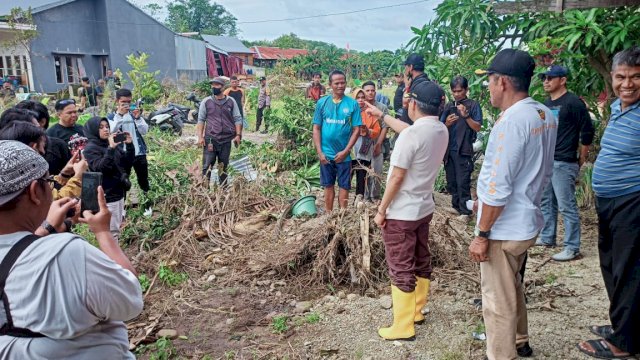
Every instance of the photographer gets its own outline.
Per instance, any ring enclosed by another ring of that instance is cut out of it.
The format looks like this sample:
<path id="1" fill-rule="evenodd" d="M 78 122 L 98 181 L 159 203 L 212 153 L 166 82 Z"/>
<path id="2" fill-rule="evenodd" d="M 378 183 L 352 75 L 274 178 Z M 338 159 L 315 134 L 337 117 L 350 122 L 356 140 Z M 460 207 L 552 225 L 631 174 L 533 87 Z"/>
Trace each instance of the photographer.
<path id="1" fill-rule="evenodd" d="M 18 141 L 30 147 L 46 158 L 46 144 L 49 139 L 46 135 L 43 129 L 38 126 L 34 125 L 35 121 L 32 114 L 28 110 L 11 108 L 5 111 L 0 118 L 0 122 L 5 125 L 0 130 L 0 140 L 13 140 Z M 82 175 L 86 170 L 88 166 L 85 160 L 80 160 L 79 154 L 75 154 L 62 169 L 59 175 L 54 176 L 51 186 L 53 193 L 54 200 L 66 197 L 79 197 L 81 190 L 81 183 Z"/>
<path id="2" fill-rule="evenodd" d="M 135 359 L 130 352 L 126 326 L 124 322 L 137 316 L 143 309 L 141 289 L 133 267 L 109 232 L 109 214 L 102 189 L 98 189 L 99 212 L 95 214 L 85 211 L 83 220 L 96 236 L 99 249 L 73 234 L 58 234 L 56 229 L 62 226 L 56 220 L 62 219 L 74 202 L 66 199 L 52 203 L 52 195 L 48 183 L 47 161 L 26 145 L 13 141 L 0 141 L 0 179 L 0 242 L 0 280 L 4 285 L 0 290 L 5 301 L 0 307 L 2 327 L 0 339 L 0 359 L 84 359 L 88 358 L 115 359 Z M 33 234 L 45 218 L 51 222 L 52 233 L 42 237 Z"/>
<path id="3" fill-rule="evenodd" d="M 120 89 L 116 91 L 116 112 L 107 115 L 112 133 L 125 132 L 131 134 L 133 144 L 135 151 L 135 156 L 133 162 L 123 169 L 129 177 L 132 169 L 135 170 L 137 181 L 141 190 L 146 194 L 150 188 L 148 175 L 147 148 L 143 136 L 147 134 L 149 127 L 142 115 L 142 109 L 138 107 L 138 104 L 132 104 L 132 94 L 130 90 L 126 89 Z M 151 208 L 146 208 L 145 215 L 151 215 Z M 121 148 L 126 148 L 122 145 Z"/>
<path id="4" fill-rule="evenodd" d="M 124 197 L 131 186 L 125 169 L 131 166 L 134 159 L 135 151 L 131 135 L 127 133 L 110 133 L 109 121 L 105 118 L 93 117 L 85 124 L 84 132 L 88 139 L 88 143 L 83 152 L 86 159 L 89 164 L 89 169 L 94 172 L 99 172 L 103 174 L 102 184 L 106 197 L 107 205 L 111 214 L 111 233 L 115 239 L 119 240 L 120 229 L 124 214 Z M 127 150 L 123 151 L 119 145 L 124 142 Z"/>

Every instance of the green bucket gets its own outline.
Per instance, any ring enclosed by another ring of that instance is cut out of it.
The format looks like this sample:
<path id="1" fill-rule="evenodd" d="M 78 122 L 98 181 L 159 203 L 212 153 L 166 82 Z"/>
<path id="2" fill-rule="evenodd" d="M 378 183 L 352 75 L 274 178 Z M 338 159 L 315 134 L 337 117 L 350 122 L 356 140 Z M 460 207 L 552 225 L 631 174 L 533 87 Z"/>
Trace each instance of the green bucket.
<path id="1" fill-rule="evenodd" d="M 317 210 L 315 202 L 316 196 L 312 195 L 308 195 L 301 198 L 293 205 L 292 210 L 292 215 L 298 217 L 304 215 L 313 216 L 317 216 Z"/>

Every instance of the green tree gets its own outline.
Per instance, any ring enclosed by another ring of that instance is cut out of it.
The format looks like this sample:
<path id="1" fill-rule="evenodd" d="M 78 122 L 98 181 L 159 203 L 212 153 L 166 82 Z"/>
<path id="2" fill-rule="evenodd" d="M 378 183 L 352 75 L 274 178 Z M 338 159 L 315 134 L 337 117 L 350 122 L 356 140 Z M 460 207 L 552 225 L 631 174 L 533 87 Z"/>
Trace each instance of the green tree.
<path id="1" fill-rule="evenodd" d="M 0 42 L 0 47 L 16 47 L 20 46 L 24 47 L 27 52 L 30 53 L 30 44 L 33 39 L 38 36 L 34 23 L 32 15 L 31 8 L 25 9 L 19 7 L 15 7 L 10 10 L 10 14 L 4 17 L 4 20 L 12 31 L 7 40 Z"/>
<path id="2" fill-rule="evenodd" d="M 217 3 L 212 3 L 208 0 L 175 0 L 167 4 L 168 16 L 166 20 L 167 27 L 176 32 L 199 32 L 203 34 L 236 36 L 238 32 L 236 23 L 237 19 L 221 5 Z"/>
<path id="3" fill-rule="evenodd" d="M 138 57 L 133 54 L 127 55 L 127 61 L 132 68 L 127 74 L 131 80 L 132 86 L 132 94 L 134 100 L 141 99 L 150 104 L 156 101 L 162 95 L 162 88 L 160 83 L 156 77 L 160 74 L 159 70 L 152 72 L 147 72 L 149 55 L 145 53 L 141 53 Z"/>
<path id="4" fill-rule="evenodd" d="M 436 9 L 436 17 L 421 28 L 411 28 L 415 35 L 408 47 L 425 55 L 429 75 L 442 83 L 448 82 L 451 77 L 460 74 L 470 77 L 472 93 L 481 94 L 481 78 L 472 76 L 473 70 L 486 65 L 494 54 L 503 48 L 516 46 L 526 49 L 536 57 L 539 71 L 552 63 L 561 63 L 569 68 L 571 73 L 570 88 L 587 101 L 593 113 L 603 120 L 608 117 L 597 109 L 597 98 L 604 90 L 610 96 L 610 62 L 614 53 L 629 46 L 640 37 L 640 11 L 634 7 L 566 11 L 562 13 L 547 12 L 499 15 L 493 10 L 493 0 L 445 0 Z M 540 82 L 535 79 L 533 93 L 542 96 Z"/>

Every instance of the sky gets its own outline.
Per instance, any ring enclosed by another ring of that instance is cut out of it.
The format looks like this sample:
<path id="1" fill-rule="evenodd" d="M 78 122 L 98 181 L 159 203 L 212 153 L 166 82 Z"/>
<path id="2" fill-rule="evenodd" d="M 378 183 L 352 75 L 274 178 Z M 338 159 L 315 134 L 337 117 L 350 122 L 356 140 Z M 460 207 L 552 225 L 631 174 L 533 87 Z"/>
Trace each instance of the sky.
<path id="1" fill-rule="evenodd" d="M 278 19 L 286 19 L 350 11 L 415 2 L 415 0 L 356 0 L 350 1 L 336 0 L 216 0 L 237 18 L 240 38 L 246 40 L 271 40 L 283 34 L 294 33 L 303 39 L 316 40 L 332 43 L 344 49 L 349 43 L 350 49 L 368 52 L 372 50 L 396 50 L 409 41 L 413 37 L 410 26 L 421 27 L 434 16 L 434 9 L 441 0 L 427 0 L 409 5 L 391 7 L 377 10 L 309 19 L 251 24 L 245 22 Z M 134 0 L 139 6 L 154 3 L 164 5 L 164 0 Z"/>

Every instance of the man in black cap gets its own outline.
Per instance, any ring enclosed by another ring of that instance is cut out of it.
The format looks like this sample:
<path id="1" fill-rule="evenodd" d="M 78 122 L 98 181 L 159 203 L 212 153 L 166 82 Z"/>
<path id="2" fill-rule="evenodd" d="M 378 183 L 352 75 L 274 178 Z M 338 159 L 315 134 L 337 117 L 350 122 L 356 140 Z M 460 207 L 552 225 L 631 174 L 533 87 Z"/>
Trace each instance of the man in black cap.
<path id="1" fill-rule="evenodd" d="M 424 72 L 425 65 L 423 56 L 414 53 L 409 55 L 404 63 L 405 67 L 405 93 L 411 93 L 416 85 L 421 83 L 430 81 L 428 77 Z M 413 124 L 407 112 L 407 105 L 406 101 L 403 105 L 403 113 L 401 116 L 401 120 L 410 125 Z"/>
<path id="2" fill-rule="evenodd" d="M 488 74 L 491 104 L 502 111 L 491 132 L 477 186 L 477 218 L 475 236 L 469 248 L 471 260 L 480 262 L 483 314 L 487 338 L 487 356 L 489 360 L 514 360 L 519 356 L 529 356 L 533 353 L 528 342 L 528 324 L 523 285 L 519 271 L 525 259 L 527 249 L 534 244 L 537 236 L 543 225 L 543 217 L 540 208 L 542 194 L 551 177 L 557 128 L 557 119 L 547 107 L 529 97 L 529 89 L 535 66 L 533 58 L 522 50 L 506 49 L 497 54 L 486 71 L 478 70 L 476 74 Z"/>
<path id="3" fill-rule="evenodd" d="M 217 169 L 220 185 L 226 185 L 227 174 L 226 173 L 229 161 L 232 141 L 238 147 L 241 141 L 242 135 L 242 117 L 239 110 L 239 106 L 233 98 L 224 94 L 223 89 L 226 84 L 225 78 L 217 77 L 211 80 L 212 95 L 202 100 L 198 114 L 198 122 L 196 126 L 196 133 L 198 137 L 198 145 L 203 146 L 203 158 L 202 173 L 208 188 L 211 176 L 211 169 L 217 160 Z"/>
<path id="4" fill-rule="evenodd" d="M 541 205 L 545 224 L 535 245 L 556 246 L 556 235 L 558 211 L 562 214 L 565 229 L 564 234 L 563 251 L 552 256 L 553 261 L 570 261 L 579 255 L 580 245 L 580 219 L 575 194 L 575 185 L 580 167 L 586 160 L 594 135 L 594 130 L 588 110 L 584 102 L 576 95 L 568 91 L 566 86 L 568 71 L 564 66 L 553 65 L 544 73 L 540 74 L 544 89 L 550 96 L 545 103 L 558 119 L 558 134 L 556 142 L 552 177 L 544 192 Z M 577 156 L 580 139 L 582 144 L 579 157 Z"/>
<path id="5" fill-rule="evenodd" d="M 415 334 L 414 323 L 420 323 L 425 320 L 421 310 L 427 302 L 432 270 L 428 242 L 429 226 L 435 207 L 432 194 L 434 185 L 448 142 L 448 132 L 446 126 L 438 120 L 444 104 L 444 93 L 440 87 L 432 82 L 424 81 L 415 85 L 409 95 L 408 113 L 413 122 L 413 127 L 384 113 L 379 109 L 367 102 L 367 112 L 382 119 L 400 135 L 391 157 L 387 185 L 374 222 L 382 228 L 386 257 L 392 284 L 393 314 L 393 326 L 379 329 L 379 335 L 386 340 L 408 340 L 413 338 Z"/>

